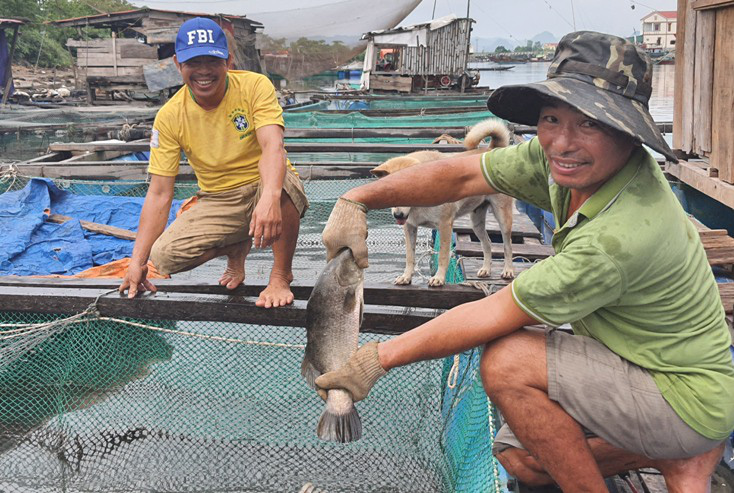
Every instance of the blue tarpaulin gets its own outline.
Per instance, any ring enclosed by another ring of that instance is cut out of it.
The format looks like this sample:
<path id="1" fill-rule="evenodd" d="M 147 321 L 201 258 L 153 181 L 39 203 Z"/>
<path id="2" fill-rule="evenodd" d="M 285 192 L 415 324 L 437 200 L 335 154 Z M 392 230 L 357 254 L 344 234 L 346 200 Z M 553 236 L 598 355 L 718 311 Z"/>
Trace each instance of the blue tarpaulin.
<path id="1" fill-rule="evenodd" d="M 144 198 L 130 197 L 76 195 L 58 188 L 50 180 L 34 178 L 22 190 L 0 194 L 0 275 L 47 275 L 52 274 L 73 275 L 92 267 L 131 256 L 134 242 L 83 230 L 80 225 L 79 219 L 136 231 Z M 61 225 L 45 222 L 48 209 L 52 213 L 71 217 L 74 219 Z M 173 221 L 182 201 L 174 200 L 167 224 Z"/>

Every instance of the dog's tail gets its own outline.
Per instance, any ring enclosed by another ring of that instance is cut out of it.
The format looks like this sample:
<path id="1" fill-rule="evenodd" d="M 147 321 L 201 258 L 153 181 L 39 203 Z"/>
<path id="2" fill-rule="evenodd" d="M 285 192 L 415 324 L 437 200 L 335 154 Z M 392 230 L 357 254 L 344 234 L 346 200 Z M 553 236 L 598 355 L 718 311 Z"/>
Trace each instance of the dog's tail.
<path id="1" fill-rule="evenodd" d="M 510 138 L 510 131 L 501 119 L 492 118 L 480 122 L 473 126 L 467 134 L 464 140 L 464 144 L 467 149 L 476 149 L 481 141 L 487 137 L 491 137 L 490 148 L 503 147 L 509 146 Z"/>

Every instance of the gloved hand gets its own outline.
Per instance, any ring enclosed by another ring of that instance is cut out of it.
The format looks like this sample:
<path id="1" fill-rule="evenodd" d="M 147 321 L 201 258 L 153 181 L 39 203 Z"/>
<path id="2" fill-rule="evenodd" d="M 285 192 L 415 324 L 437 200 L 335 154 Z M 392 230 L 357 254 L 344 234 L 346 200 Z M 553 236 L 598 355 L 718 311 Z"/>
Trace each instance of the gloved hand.
<path id="1" fill-rule="evenodd" d="M 364 204 L 340 197 L 337 201 L 323 230 L 322 239 L 327 251 L 327 261 L 333 258 L 345 247 L 350 249 L 358 266 L 363 269 L 368 268 L 368 257 L 366 240 L 367 236 L 367 222 L 366 218 L 367 208 Z"/>
<path id="2" fill-rule="evenodd" d="M 328 389 L 344 389 L 350 392 L 354 403 L 365 398 L 378 379 L 387 373 L 380 364 L 378 356 L 378 342 L 371 342 L 364 345 L 355 352 L 344 366 L 339 369 L 320 376 L 315 381 L 319 395 L 326 401 Z"/>

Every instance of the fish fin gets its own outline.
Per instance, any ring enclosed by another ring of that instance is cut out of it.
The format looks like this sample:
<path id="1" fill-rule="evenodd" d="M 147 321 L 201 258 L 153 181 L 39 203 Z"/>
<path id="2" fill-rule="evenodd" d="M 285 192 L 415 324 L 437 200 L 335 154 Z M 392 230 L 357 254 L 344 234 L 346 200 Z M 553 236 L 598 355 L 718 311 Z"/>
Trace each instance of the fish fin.
<path id="1" fill-rule="evenodd" d="M 309 386 L 314 389 L 316 388 L 315 383 L 315 379 L 319 377 L 322 373 L 315 368 L 307 356 L 304 356 L 301 367 L 301 374 Z"/>
<path id="2" fill-rule="evenodd" d="M 323 413 L 318 424 L 317 430 L 317 434 L 320 439 L 333 442 L 346 443 L 356 441 L 360 439 L 362 434 L 361 418 L 353 404 L 345 414 L 338 414 L 331 411 L 327 408 Z"/>

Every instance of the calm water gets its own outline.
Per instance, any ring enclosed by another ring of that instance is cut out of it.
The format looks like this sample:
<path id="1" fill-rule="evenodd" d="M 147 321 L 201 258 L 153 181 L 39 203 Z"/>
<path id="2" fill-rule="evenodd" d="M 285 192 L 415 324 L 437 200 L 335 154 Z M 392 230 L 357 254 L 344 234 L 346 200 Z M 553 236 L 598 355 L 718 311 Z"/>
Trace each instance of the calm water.
<path id="1" fill-rule="evenodd" d="M 482 70 L 482 68 L 498 66 L 494 62 L 469 64 L 471 68 L 480 70 L 480 78 L 479 85 L 494 88 L 509 84 L 520 84 L 544 80 L 550 62 L 537 62 L 514 65 L 513 69 L 502 71 L 494 71 Z M 669 122 L 673 120 L 674 81 L 675 65 L 655 65 L 653 73 L 653 92 L 649 103 L 650 111 L 654 119 L 659 122 Z"/>

